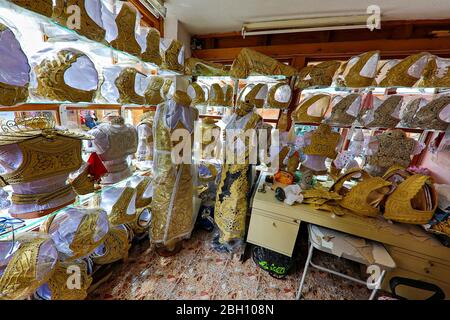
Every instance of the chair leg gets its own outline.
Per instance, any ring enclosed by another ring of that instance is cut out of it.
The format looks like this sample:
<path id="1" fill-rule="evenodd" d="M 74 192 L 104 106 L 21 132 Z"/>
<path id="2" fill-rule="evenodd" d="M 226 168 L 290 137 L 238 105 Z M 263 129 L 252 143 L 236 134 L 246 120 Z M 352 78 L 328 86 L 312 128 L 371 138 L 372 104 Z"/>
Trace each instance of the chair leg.
<path id="1" fill-rule="evenodd" d="M 371 296 L 370 294 L 369 300 L 373 300 L 374 299 L 376 294 L 379 289 L 380 288 L 385 276 L 386 272 L 387 271 L 383 270 L 380 276 L 377 280 L 376 286 L 375 287 L 372 291 Z"/>
<path id="2" fill-rule="evenodd" d="M 299 287 L 296 298 L 298 300 L 300 300 L 304 283 L 308 269 L 309 266 L 312 258 L 314 248 L 312 244 L 310 244 L 307 258 L 303 272 Z"/>

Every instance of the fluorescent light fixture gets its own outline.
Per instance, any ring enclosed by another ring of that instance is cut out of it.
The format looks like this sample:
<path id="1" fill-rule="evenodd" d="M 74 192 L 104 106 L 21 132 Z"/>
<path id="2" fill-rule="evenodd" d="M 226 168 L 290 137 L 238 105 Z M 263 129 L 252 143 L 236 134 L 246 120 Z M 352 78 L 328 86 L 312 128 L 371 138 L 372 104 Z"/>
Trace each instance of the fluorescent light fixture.
<path id="1" fill-rule="evenodd" d="M 251 35 L 277 34 L 284 33 L 309 32 L 317 31 L 338 30 L 357 29 L 368 28 L 367 22 L 370 15 L 352 15 L 350 16 L 318 17 L 298 19 L 280 20 L 259 22 L 245 23 L 242 28 L 242 36 Z"/>
<path id="2" fill-rule="evenodd" d="M 141 3 L 157 18 L 161 17 L 166 18 L 167 9 L 164 5 L 163 1 L 157 0 L 140 0 Z"/>

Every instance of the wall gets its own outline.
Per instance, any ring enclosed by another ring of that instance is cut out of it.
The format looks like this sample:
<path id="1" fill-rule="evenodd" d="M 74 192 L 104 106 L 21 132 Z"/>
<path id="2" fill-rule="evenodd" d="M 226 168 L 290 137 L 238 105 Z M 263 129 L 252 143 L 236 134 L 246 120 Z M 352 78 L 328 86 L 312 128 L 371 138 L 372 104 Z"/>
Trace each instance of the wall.
<path id="1" fill-rule="evenodd" d="M 433 178 L 434 178 L 436 183 L 446 184 L 450 184 L 450 152 L 442 152 L 435 154 L 429 153 L 431 152 L 426 152 L 420 164 L 421 167 L 425 167 L 429 169 L 432 173 Z"/>

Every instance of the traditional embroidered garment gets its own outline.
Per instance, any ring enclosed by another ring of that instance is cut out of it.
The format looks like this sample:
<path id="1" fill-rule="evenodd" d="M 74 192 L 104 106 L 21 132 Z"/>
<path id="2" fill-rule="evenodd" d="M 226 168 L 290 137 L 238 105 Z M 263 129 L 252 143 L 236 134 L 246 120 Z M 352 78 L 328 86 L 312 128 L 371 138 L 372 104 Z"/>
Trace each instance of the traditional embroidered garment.
<path id="1" fill-rule="evenodd" d="M 331 111 L 330 117 L 326 119 L 326 123 L 332 125 L 351 126 L 357 118 L 361 105 L 362 97 L 358 94 L 350 94 L 344 97 L 336 97 L 338 102 L 333 105 Z M 334 102 L 337 100 L 332 100 Z"/>
<path id="2" fill-rule="evenodd" d="M 52 240 L 44 234 L 33 232 L 27 235 L 23 235 L 16 243 L 0 241 L 0 300 L 4 300 L 25 299 L 50 278 L 57 263 L 58 253 Z"/>
<path id="3" fill-rule="evenodd" d="M 326 87 L 331 86 L 334 76 L 336 72 L 340 67 L 341 63 L 337 61 L 326 61 L 320 63 L 316 65 L 311 65 L 307 66 L 300 70 L 296 84 L 296 88 L 302 89 L 319 86 L 322 87 Z"/>
<path id="4" fill-rule="evenodd" d="M 153 128 L 155 112 L 149 111 L 143 114 L 140 122 L 137 126 L 138 137 L 137 158 L 138 161 L 153 161 Z"/>
<path id="5" fill-rule="evenodd" d="M 301 123 L 321 123 L 329 105 L 331 97 L 326 94 L 317 94 L 310 97 L 304 99 L 297 107 L 292 114 L 293 121 Z M 313 112 L 318 115 L 316 117 L 309 114 Z"/>
<path id="6" fill-rule="evenodd" d="M 146 38 L 146 49 L 141 55 L 141 59 L 144 61 L 156 64 L 159 67 L 162 63 L 162 57 L 160 53 L 160 34 L 158 30 L 154 28 L 149 28 Z"/>
<path id="7" fill-rule="evenodd" d="M 338 85 L 346 87 L 357 88 L 363 87 L 367 87 L 373 85 L 374 79 L 376 75 L 378 63 L 380 55 L 379 51 L 371 51 L 352 58 L 346 63 L 342 74 L 339 76 Z"/>
<path id="8" fill-rule="evenodd" d="M 391 183 L 379 177 L 373 177 L 363 170 L 356 168 L 350 170 L 336 180 L 332 187 L 331 186 L 330 191 L 336 192 L 343 196 L 343 198 L 337 202 L 342 207 L 349 210 L 355 214 L 364 216 L 377 217 L 380 213 L 379 205 L 390 190 Z M 362 180 L 349 190 L 344 187 L 344 183 L 352 178 L 357 174 L 361 174 Z"/>
<path id="9" fill-rule="evenodd" d="M 75 28 L 74 31 L 92 40 L 99 42 L 104 42 L 106 32 L 103 28 L 103 25 L 101 17 L 102 6 L 101 1 L 77 0 L 56 0 L 56 5 L 52 17 L 54 20 L 63 26 L 67 26 L 68 20 L 69 22 L 74 12 L 68 9 L 75 5 L 79 10 L 79 27 Z"/>
<path id="10" fill-rule="evenodd" d="M 243 48 L 238 55 L 234 61 L 231 67 L 230 76 L 234 78 L 239 78 L 246 79 L 250 74 L 267 75 L 283 75 L 287 77 L 294 76 L 298 71 L 294 68 L 286 65 L 274 59 L 256 51 L 247 48 Z"/>
<path id="11" fill-rule="evenodd" d="M 134 104 L 143 105 L 145 102 L 145 98 L 137 93 L 135 87 L 135 83 L 138 72 L 135 68 L 128 67 L 123 69 L 118 77 L 115 81 L 115 84 L 119 92 L 119 97 L 118 102 L 122 104 Z"/>
<path id="12" fill-rule="evenodd" d="M 249 204 L 250 180 L 251 168 L 249 155 L 251 151 L 250 146 L 243 141 L 243 137 L 239 137 L 234 152 L 238 155 L 244 155 L 244 164 L 231 164 L 227 163 L 223 165 L 219 184 L 217 190 L 214 219 L 220 231 L 219 242 L 225 245 L 233 240 L 238 240 L 243 239 L 245 231 L 245 220 Z M 255 98 L 263 87 L 259 86 L 254 86 L 246 96 L 241 96 L 237 112 L 233 114 L 230 120 L 227 124 L 225 130 L 234 130 L 239 129 L 245 131 L 251 129 L 257 129 L 262 123 L 262 118 L 254 111 L 255 105 Z"/>
<path id="13" fill-rule="evenodd" d="M 149 231 L 151 220 L 151 204 L 153 195 L 153 191 L 152 178 L 147 176 L 133 176 L 129 182 L 130 187 L 136 189 L 136 202 L 135 200 L 136 213 L 134 218 L 132 222 L 126 223 L 128 227 L 133 230 L 134 235 L 139 237 Z"/>
<path id="14" fill-rule="evenodd" d="M 75 133 L 65 130 L 56 129 L 53 121 L 42 117 L 23 119 L 17 119 L 15 123 L 8 123 L 0 134 L 0 157 L 1 161 L 0 170 L 1 182 L 3 186 L 10 184 L 13 190 L 12 205 L 8 210 L 12 216 L 27 219 L 43 216 L 62 206 L 66 206 L 74 200 L 76 196 L 71 187 L 66 181 L 70 173 L 78 169 L 82 165 L 81 150 L 81 139 L 92 139 L 92 136 Z"/>
<path id="15" fill-rule="evenodd" d="M 183 46 L 182 42 L 177 40 L 173 40 L 168 47 L 164 52 L 163 57 L 163 62 L 161 68 L 177 72 L 183 72 L 184 70 L 183 61 L 182 59 L 180 63 L 180 56 L 182 56 L 182 50 Z"/>
<path id="16" fill-rule="evenodd" d="M 117 261 L 124 260 L 128 259 L 128 252 L 131 246 L 131 242 L 133 237 L 133 232 L 125 225 L 119 225 L 117 226 L 111 227 L 107 235 L 106 235 L 104 243 L 98 247 L 90 256 L 94 263 L 99 265 L 110 264 Z"/>
<path id="17" fill-rule="evenodd" d="M 442 111 L 450 106 L 450 95 L 444 95 L 433 100 L 419 110 L 418 111 L 415 116 L 412 125 L 423 129 L 434 130 L 446 130 L 450 123 L 445 121 L 441 119 L 441 115 Z M 450 116 L 446 120 L 450 121 Z"/>
<path id="18" fill-rule="evenodd" d="M 35 67 L 35 71 L 37 80 L 37 86 L 35 93 L 40 97 L 50 100 L 58 101 L 81 102 L 92 102 L 98 87 L 98 74 L 94 64 L 84 53 L 70 49 L 65 49 L 60 51 L 54 56 L 44 59 L 39 65 Z"/>
<path id="19" fill-rule="evenodd" d="M 402 103 L 403 97 L 399 95 L 392 95 L 382 102 L 378 107 L 374 106 L 373 108 L 368 110 L 367 113 L 362 116 L 365 126 L 370 127 L 377 127 L 392 128 L 396 126 L 400 121 L 400 119 L 393 116 L 393 114 L 398 114 Z"/>
<path id="20" fill-rule="evenodd" d="M 13 3 L 29 10 L 36 12 L 45 16 L 50 17 L 52 16 L 53 8 L 53 4 L 52 0 L 11 0 Z"/>
<path id="21" fill-rule="evenodd" d="M 137 10 L 130 4 L 126 3 L 123 3 L 119 13 L 115 19 L 118 31 L 117 37 L 114 40 L 110 41 L 111 46 L 119 50 L 124 51 L 136 56 L 141 56 L 141 47 L 137 41 L 135 36 L 136 32 L 135 29 L 137 25 L 139 25 Z"/>
<path id="22" fill-rule="evenodd" d="M 402 130 L 397 129 L 395 130 L 388 130 L 379 135 L 375 136 L 374 141 L 376 145 L 372 151 L 372 154 L 368 156 L 368 165 L 367 169 L 378 174 L 383 174 L 386 170 L 392 166 L 397 165 L 404 167 L 408 167 L 411 161 L 411 157 L 414 153 L 416 143 L 414 139 L 408 138 Z M 374 168 L 370 168 L 370 166 L 374 166 Z"/>
<path id="23" fill-rule="evenodd" d="M 201 147 L 201 159 L 210 159 L 215 158 L 217 150 L 217 143 L 219 142 L 216 137 L 220 137 L 220 127 L 216 125 L 216 121 L 211 118 L 207 117 L 202 119 L 200 126 L 201 134 L 200 149 Z"/>
<path id="24" fill-rule="evenodd" d="M 412 87 L 421 77 L 429 57 L 429 53 L 421 53 L 412 55 L 402 60 L 396 64 L 391 67 L 387 72 L 384 78 L 379 81 L 379 86 L 384 87 Z"/>
<path id="25" fill-rule="evenodd" d="M 434 188 L 430 177 L 417 174 L 408 177 L 401 183 L 397 187 L 391 195 L 386 199 L 384 218 L 403 223 L 418 224 L 423 224 L 428 223 L 437 207 L 437 194 Z"/>
<path id="26" fill-rule="evenodd" d="M 134 154 L 137 150 L 137 142 L 138 138 L 136 129 L 130 125 L 125 125 L 122 118 L 118 123 L 103 123 L 88 132 L 95 138 L 91 142 L 91 146 L 86 150 L 88 151 L 97 153 L 108 171 L 101 179 L 101 183 L 106 184 L 110 184 L 115 183 L 128 177 L 132 174 L 127 160 L 130 155 Z"/>
<path id="27" fill-rule="evenodd" d="M 450 59 L 445 59 L 435 56 L 433 56 L 428 63 L 424 71 L 421 79 L 416 83 L 415 87 L 435 88 L 439 88 L 441 87 L 446 88 L 450 87 Z"/>
<path id="28" fill-rule="evenodd" d="M 0 60 L 0 105 L 5 106 L 11 106 L 26 101 L 28 97 L 28 89 L 30 78 L 30 68 L 27 57 L 23 51 L 19 42 L 12 31 L 4 25 L 0 23 L 0 56 L 2 57 Z"/>
<path id="29" fill-rule="evenodd" d="M 194 82 L 188 86 L 187 93 L 192 100 L 191 105 L 193 106 L 202 105 L 206 103 L 207 97 L 209 97 L 208 90 L 206 86 L 203 86 L 196 82 Z"/>
<path id="30" fill-rule="evenodd" d="M 41 231 L 48 233 L 52 238 L 59 253 L 61 260 L 68 262 L 76 260 L 87 256 L 95 250 L 104 241 L 105 237 L 109 230 L 109 225 L 107 213 L 100 209 L 92 209 L 70 208 L 62 214 L 49 217 L 45 223 L 41 227 Z"/>
<path id="31" fill-rule="evenodd" d="M 145 92 L 145 103 L 148 105 L 157 105 L 163 102 L 164 100 L 161 90 L 164 84 L 164 78 L 160 77 L 152 77 L 147 88 Z"/>
<path id="32" fill-rule="evenodd" d="M 330 127 L 326 124 L 322 124 L 315 130 L 305 134 L 302 149 L 303 152 L 306 156 L 306 160 L 302 163 L 302 167 L 310 170 L 316 174 L 321 174 L 326 172 L 325 160 L 328 158 L 332 159 L 336 158 L 337 154 L 336 149 L 340 141 L 340 134 L 336 132 L 332 132 Z"/>
<path id="33" fill-rule="evenodd" d="M 426 99 L 422 98 L 415 98 L 408 102 L 404 108 L 401 113 L 401 121 L 398 127 L 411 128 L 415 127 L 415 120 L 414 120 L 417 112 L 421 107 L 425 106 L 428 102 Z"/>
<path id="34" fill-rule="evenodd" d="M 249 84 L 241 91 L 239 99 L 240 109 L 243 109 L 245 103 L 251 110 L 254 107 L 258 108 L 262 108 L 264 105 L 267 97 L 268 91 L 268 85 L 261 83 L 255 84 Z"/>
<path id="35" fill-rule="evenodd" d="M 288 108 L 292 97 L 292 90 L 289 84 L 281 82 L 276 84 L 271 87 L 268 93 L 267 103 L 269 107 L 276 108 L 284 109 Z"/>
<path id="36" fill-rule="evenodd" d="M 224 65 L 207 61 L 201 59 L 195 58 L 188 58 L 185 62 L 185 75 L 200 76 L 227 76 L 229 72 L 226 69 Z"/>
<path id="37" fill-rule="evenodd" d="M 175 143 L 171 141 L 171 134 L 178 129 L 182 129 L 191 139 L 194 132 L 194 122 L 199 114 L 190 106 L 191 100 L 187 94 L 181 91 L 176 91 L 173 98 L 158 106 L 156 114 L 153 132 L 154 140 L 154 156 L 153 169 L 154 175 L 153 188 L 151 235 L 151 241 L 155 243 L 170 247 L 182 239 L 190 237 L 197 214 L 193 210 L 193 177 L 191 161 L 191 156 L 186 159 L 189 163 L 174 163 L 172 159 Z M 183 136 L 183 141 L 186 145 L 182 152 L 191 151 L 191 141 L 184 141 L 187 137 Z M 182 157 L 188 157 L 184 153 Z"/>

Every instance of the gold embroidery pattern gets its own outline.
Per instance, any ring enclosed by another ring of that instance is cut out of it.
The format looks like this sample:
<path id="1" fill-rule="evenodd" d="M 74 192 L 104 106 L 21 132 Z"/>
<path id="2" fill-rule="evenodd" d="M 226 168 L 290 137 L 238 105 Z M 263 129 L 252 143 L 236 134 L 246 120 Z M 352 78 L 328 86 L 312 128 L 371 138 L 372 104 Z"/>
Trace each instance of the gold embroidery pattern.
<path id="1" fill-rule="evenodd" d="M 111 209 L 111 212 L 108 217 L 111 224 L 114 225 L 118 225 L 125 224 L 130 222 L 134 219 L 134 215 L 127 214 L 127 210 L 135 192 L 134 188 L 126 187 Z"/>
<path id="2" fill-rule="evenodd" d="M 402 116 L 400 126 L 403 127 L 414 127 L 414 122 L 416 113 L 419 108 L 421 102 L 421 98 L 416 98 L 409 102 L 406 106 Z"/>
<path id="3" fill-rule="evenodd" d="M 66 84 L 64 78 L 65 72 L 80 58 L 85 55 L 78 52 L 67 50 L 62 50 L 58 52 L 56 57 L 52 59 L 44 59 L 39 65 L 35 67 L 35 71 L 37 79 L 37 85 L 36 94 L 49 99 L 59 101 L 82 102 L 90 102 L 93 100 L 96 90 L 87 91 L 73 88 Z"/>
<path id="4" fill-rule="evenodd" d="M 408 87 L 412 87 L 419 79 L 409 75 L 408 72 L 409 68 L 423 57 L 427 55 L 427 53 L 421 53 L 412 55 L 404 59 L 394 66 L 387 72 L 386 76 L 379 84 L 379 86 L 384 87 L 394 87 L 399 86 Z"/>
<path id="5" fill-rule="evenodd" d="M 401 130 L 397 129 L 398 130 L 389 130 L 380 135 L 376 136 L 379 142 L 378 150 L 374 156 L 368 156 L 368 163 L 371 165 L 378 166 L 384 168 L 388 168 L 395 165 L 399 165 L 404 167 L 408 167 L 411 161 L 411 155 L 415 146 L 415 140 L 406 137 L 405 133 Z"/>
<path id="6" fill-rule="evenodd" d="M 330 96 L 325 94 L 317 94 L 308 99 L 300 104 L 295 110 L 292 114 L 292 118 L 295 122 L 306 123 L 321 123 L 323 119 L 323 115 L 319 117 L 313 116 L 308 115 L 308 110 L 312 105 L 320 100 L 324 99 L 328 106 L 330 100 Z M 327 111 L 325 107 L 324 113 Z"/>
<path id="7" fill-rule="evenodd" d="M 202 76 L 227 76 L 229 72 L 226 69 L 224 65 L 216 63 L 206 61 L 201 59 L 195 58 L 189 58 L 185 60 L 185 75 Z"/>
<path id="8" fill-rule="evenodd" d="M 143 105 L 145 102 L 145 98 L 137 94 L 135 90 L 135 84 L 136 76 L 138 72 L 135 68 L 128 67 L 123 69 L 120 74 L 115 81 L 115 84 L 119 92 L 120 96 L 118 100 L 120 104 L 134 104 Z"/>
<path id="9" fill-rule="evenodd" d="M 162 57 L 160 53 L 160 34 L 158 30 L 154 28 L 150 28 L 149 33 L 148 33 L 146 38 L 147 44 L 146 51 L 141 55 L 141 59 L 144 61 L 156 64 L 157 66 L 161 66 L 162 62 Z"/>
<path id="10" fill-rule="evenodd" d="M 225 100 L 224 93 L 221 86 L 217 83 L 213 83 L 210 88 L 210 93 L 208 103 L 209 106 L 223 106 Z"/>
<path id="11" fill-rule="evenodd" d="M 437 63 L 436 58 L 430 60 L 425 69 L 422 77 L 416 85 L 417 87 L 434 88 L 445 88 L 450 87 L 450 66 L 447 66 L 446 70 L 443 76 L 439 77 L 438 74 L 438 67 Z"/>
<path id="12" fill-rule="evenodd" d="M 145 97 L 145 103 L 148 105 L 157 105 L 163 102 L 165 100 L 164 99 L 161 94 L 161 89 L 164 84 L 164 79 L 161 77 L 152 77 L 151 81 L 148 86 L 146 90 L 144 95 Z"/>
<path id="13" fill-rule="evenodd" d="M 111 46 L 119 50 L 127 52 L 135 56 L 141 56 L 141 48 L 137 41 L 135 37 L 135 28 L 137 17 L 137 11 L 130 4 L 124 3 L 118 15 L 115 20 L 117 25 L 118 31 L 118 35 L 116 39 L 110 42 Z"/>
<path id="14" fill-rule="evenodd" d="M 184 67 L 183 65 L 179 63 L 179 55 L 183 46 L 181 42 L 177 40 L 173 40 L 166 51 L 165 51 L 163 55 L 163 59 L 162 68 L 165 69 L 178 72 L 182 72 L 184 71 Z"/>
<path id="15" fill-rule="evenodd" d="M 91 257 L 94 263 L 100 265 L 109 264 L 123 259 L 126 260 L 128 256 L 128 252 L 131 246 L 128 229 L 124 229 L 120 227 L 111 227 L 105 239 L 104 244 L 105 251 L 103 255 L 92 254 Z"/>
<path id="16" fill-rule="evenodd" d="M 366 77 L 362 76 L 360 73 L 363 68 L 371 58 L 375 55 L 379 55 L 379 51 L 372 51 L 363 54 L 359 57 L 358 61 L 353 65 L 346 76 L 345 75 L 343 86 L 357 88 L 370 86 L 373 84 L 374 78 Z M 376 69 L 376 62 L 375 67 Z"/>
<path id="17" fill-rule="evenodd" d="M 300 70 L 296 84 L 297 89 L 304 89 L 309 87 L 322 86 L 326 87 L 331 86 L 334 76 L 336 72 L 340 67 L 341 63 L 337 61 L 326 61 L 313 66 L 307 66 Z M 311 79 L 306 80 L 307 77 Z"/>
<path id="18" fill-rule="evenodd" d="M 359 98 L 359 94 L 350 94 L 343 98 L 332 108 L 330 117 L 327 121 L 327 123 L 332 124 L 345 125 L 349 126 L 353 124 L 357 117 L 354 116 L 347 113 L 347 111 L 354 102 Z"/>
<path id="19" fill-rule="evenodd" d="M 275 108 L 285 109 L 289 107 L 290 101 L 290 99 L 286 102 L 277 101 L 275 98 L 276 91 L 280 88 L 289 84 L 285 83 L 278 83 L 271 87 L 268 93 L 268 95 L 267 102 L 270 107 Z"/>
<path id="20" fill-rule="evenodd" d="M 78 226 L 77 230 L 71 243 L 69 247 L 73 253 L 69 260 L 73 260 L 87 256 L 90 253 L 98 247 L 104 241 L 106 236 L 101 238 L 97 241 L 94 240 L 94 236 L 97 232 L 98 224 L 102 211 L 94 211 L 84 215 Z"/>
<path id="21" fill-rule="evenodd" d="M 203 104 L 206 102 L 205 95 L 205 93 L 202 88 L 199 84 L 195 82 L 196 83 L 192 83 L 191 86 L 194 90 L 195 94 L 195 96 L 192 100 L 192 106 L 195 106 Z"/>
<path id="22" fill-rule="evenodd" d="M 331 132 L 331 127 L 325 124 L 321 124 L 317 129 L 313 131 L 311 138 L 311 144 L 303 148 L 303 153 L 307 155 L 314 155 L 323 156 L 331 159 L 335 159 L 337 155 L 336 149 L 340 139 L 340 134 L 335 132 Z"/>
<path id="23" fill-rule="evenodd" d="M 87 291 L 93 281 L 92 277 L 88 275 L 86 262 L 82 261 L 71 261 L 69 262 L 59 262 L 57 265 L 53 274 L 48 281 L 48 285 L 51 291 L 51 300 L 84 300 L 87 296 Z M 80 288 L 75 286 L 70 288 L 68 286 L 68 281 L 71 274 L 68 269 L 68 268 L 74 266 L 78 266 L 80 269 Z"/>
<path id="24" fill-rule="evenodd" d="M 432 218 L 433 214 L 437 207 L 437 195 L 432 184 L 430 177 L 416 174 L 409 177 L 403 182 L 399 184 L 392 194 L 388 198 L 386 202 L 384 217 L 391 220 L 404 223 L 415 224 L 425 224 Z M 413 201 L 421 192 L 425 192 L 425 184 L 429 188 L 432 200 L 432 210 L 427 210 L 427 201 Z M 413 208 L 412 202 L 416 202 L 417 206 L 422 208 Z"/>
<path id="25" fill-rule="evenodd" d="M 143 197 L 144 193 L 150 184 L 152 179 L 149 177 L 144 177 L 142 181 L 140 181 L 138 185 L 136 187 L 136 208 L 141 208 L 149 206 L 152 201 L 152 198 L 145 198 Z"/>
<path id="26" fill-rule="evenodd" d="M 441 130 L 445 130 L 450 124 L 440 119 L 439 115 L 441 111 L 449 105 L 450 105 L 450 95 L 445 95 L 433 100 L 426 105 L 417 112 L 413 122 L 413 126 L 418 127 L 424 129 Z"/>
<path id="27" fill-rule="evenodd" d="M 371 127 L 381 127 L 392 128 L 396 126 L 401 119 L 393 118 L 392 114 L 396 108 L 403 99 L 402 96 L 389 96 L 375 111 L 374 116 L 374 120 L 369 123 L 366 123 L 366 126 Z"/>

